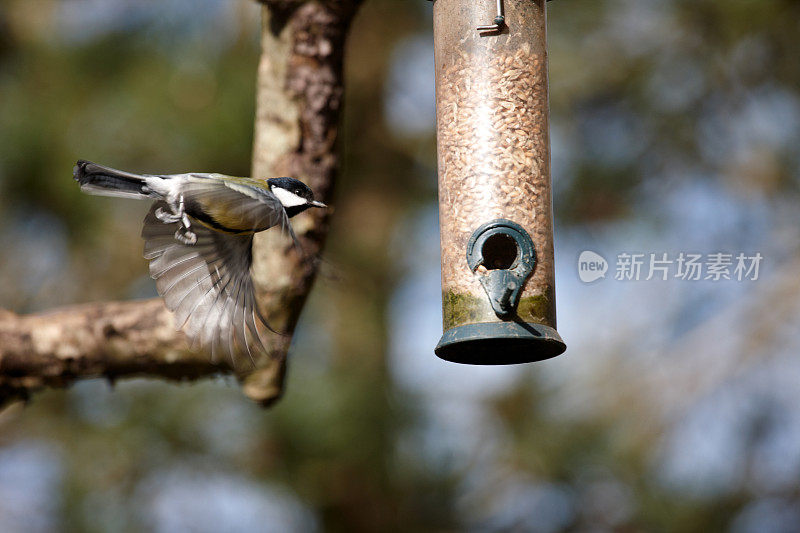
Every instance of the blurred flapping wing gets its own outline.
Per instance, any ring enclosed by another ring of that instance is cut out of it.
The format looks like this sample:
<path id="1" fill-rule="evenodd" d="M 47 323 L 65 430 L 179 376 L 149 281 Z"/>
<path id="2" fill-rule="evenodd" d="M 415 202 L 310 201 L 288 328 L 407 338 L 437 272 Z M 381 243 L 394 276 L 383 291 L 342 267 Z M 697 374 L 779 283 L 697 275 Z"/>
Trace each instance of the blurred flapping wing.
<path id="1" fill-rule="evenodd" d="M 264 344 L 262 327 L 272 330 L 257 308 L 253 284 L 250 274 L 253 233 L 233 234 L 222 233 L 194 223 L 190 229 L 198 236 L 196 242 L 190 246 L 175 239 L 180 222 L 164 223 L 155 214 L 158 209 L 169 210 L 165 202 L 155 202 L 145 219 L 142 235 L 145 241 L 144 257 L 150 261 L 150 275 L 155 279 L 158 292 L 165 300 L 166 305 L 175 315 L 176 326 L 183 329 L 193 345 L 209 350 L 215 363 L 221 355 L 229 358 L 235 367 L 240 357 L 246 354 L 252 362 L 267 351 Z"/>

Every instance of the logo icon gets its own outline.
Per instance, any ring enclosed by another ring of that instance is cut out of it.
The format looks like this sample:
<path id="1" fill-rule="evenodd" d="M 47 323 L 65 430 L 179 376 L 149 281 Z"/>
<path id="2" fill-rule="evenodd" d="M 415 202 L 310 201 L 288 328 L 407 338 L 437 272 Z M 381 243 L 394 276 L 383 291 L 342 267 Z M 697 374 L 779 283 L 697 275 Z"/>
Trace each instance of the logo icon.
<path id="1" fill-rule="evenodd" d="M 585 283 L 590 283 L 604 277 L 608 269 L 608 263 L 604 257 L 593 251 L 586 250 L 580 253 L 578 260 L 578 274 L 581 281 Z"/>

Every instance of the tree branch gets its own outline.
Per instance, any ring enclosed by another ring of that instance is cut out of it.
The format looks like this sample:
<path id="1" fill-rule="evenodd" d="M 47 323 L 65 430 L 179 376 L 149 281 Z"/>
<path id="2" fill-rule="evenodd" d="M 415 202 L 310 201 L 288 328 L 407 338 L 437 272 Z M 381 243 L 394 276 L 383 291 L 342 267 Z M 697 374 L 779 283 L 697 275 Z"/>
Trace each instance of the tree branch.
<path id="1" fill-rule="evenodd" d="M 262 0 L 262 52 L 258 73 L 257 102 L 252 176 L 261 177 L 284 175 L 296 177 L 307 183 L 322 201 L 329 202 L 338 166 L 336 143 L 343 92 L 343 55 L 346 36 L 360 0 L 316 1 L 294 0 Z M 183 334 L 175 330 L 172 315 L 159 299 L 145 301 L 83 305 L 23 317 L 0 310 L 0 406 L 12 399 L 24 399 L 42 387 L 64 387 L 81 378 L 103 376 L 110 377 L 146 376 L 183 380 L 233 371 L 225 363 L 213 365 L 206 355 L 190 352 Z M 293 226 L 302 244 L 302 255 L 277 231 L 260 232 L 254 241 L 252 270 L 260 308 L 274 328 L 292 333 L 316 275 L 319 254 L 328 231 L 328 212 L 313 210 L 293 218 Z M 291 336 L 275 336 L 268 345 L 272 354 L 238 375 L 246 395 L 266 406 L 281 397 Z"/>
<path id="2" fill-rule="evenodd" d="M 158 298 L 145 301 L 100 303 L 58 309 L 39 314 L 22 316 L 6 311 L 0 311 L 0 405 L 12 399 L 27 399 L 31 393 L 44 387 L 64 387 L 81 378 L 104 376 L 110 379 L 146 375 L 175 380 L 193 379 L 219 372 L 231 372 L 227 365 L 211 365 L 206 355 L 187 351 L 185 335 L 175 329 L 172 315 Z"/>
<path id="3" fill-rule="evenodd" d="M 339 163 L 336 144 L 343 93 L 343 58 L 346 37 L 353 17 L 360 2 L 355 0 L 312 2 L 273 0 L 264 2 L 262 25 L 262 53 L 258 77 L 257 112 L 252 175 L 261 177 L 283 175 L 296 177 L 307 183 L 321 200 L 329 204 Z M 260 301 L 272 302 L 268 319 L 282 331 L 293 332 L 304 303 L 316 276 L 317 262 L 306 260 L 290 250 L 292 244 L 276 232 L 262 232 L 255 239 L 253 273 Z M 249 397 L 264 403 L 275 401 L 275 391 L 281 391 L 290 337 L 273 337 L 269 347 L 274 359 L 243 379 L 244 391 Z M 295 218 L 293 226 L 300 240 L 306 257 L 318 257 L 328 232 L 329 210 L 311 210 Z"/>

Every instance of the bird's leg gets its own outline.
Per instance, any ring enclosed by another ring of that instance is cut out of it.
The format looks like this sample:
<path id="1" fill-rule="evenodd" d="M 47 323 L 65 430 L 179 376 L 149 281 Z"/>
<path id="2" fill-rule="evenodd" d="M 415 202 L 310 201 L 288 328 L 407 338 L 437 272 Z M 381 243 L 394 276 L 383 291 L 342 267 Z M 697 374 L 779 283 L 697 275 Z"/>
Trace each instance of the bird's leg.
<path id="1" fill-rule="evenodd" d="M 189 218 L 185 211 L 184 196 L 180 194 L 177 212 L 174 212 L 175 216 L 178 217 L 182 224 L 175 233 L 175 238 L 179 241 L 187 245 L 193 245 L 196 243 L 197 239 L 196 233 L 190 229 L 191 223 Z"/>
<path id="2" fill-rule="evenodd" d="M 185 211 L 185 208 L 183 195 L 181 195 L 179 202 L 179 210 L 180 216 L 184 226 L 187 230 L 190 228 L 191 224 L 190 220 L 188 216 Z"/>
<path id="3" fill-rule="evenodd" d="M 155 213 L 156 218 L 165 223 L 174 223 L 179 222 L 181 223 L 175 233 L 175 239 L 184 244 L 191 245 L 195 244 L 197 240 L 197 236 L 191 229 L 191 222 L 185 210 L 185 204 L 183 194 L 178 197 L 177 202 L 173 201 L 166 201 L 171 212 L 167 212 L 162 208 L 158 208 Z"/>

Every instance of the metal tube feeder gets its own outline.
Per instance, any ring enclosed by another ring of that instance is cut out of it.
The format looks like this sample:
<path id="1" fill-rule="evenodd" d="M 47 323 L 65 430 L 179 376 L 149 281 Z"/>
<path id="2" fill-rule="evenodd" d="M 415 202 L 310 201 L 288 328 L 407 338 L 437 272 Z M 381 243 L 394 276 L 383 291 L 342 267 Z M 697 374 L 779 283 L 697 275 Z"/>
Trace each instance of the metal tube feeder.
<path id="1" fill-rule="evenodd" d="M 545 0 L 450 0 L 435 0 L 433 9 L 435 56 L 440 225 L 442 257 L 443 335 L 435 351 L 439 357 L 454 362 L 474 364 L 510 364 L 543 360 L 560 354 L 567 348 L 556 330 L 550 156 Z"/>

